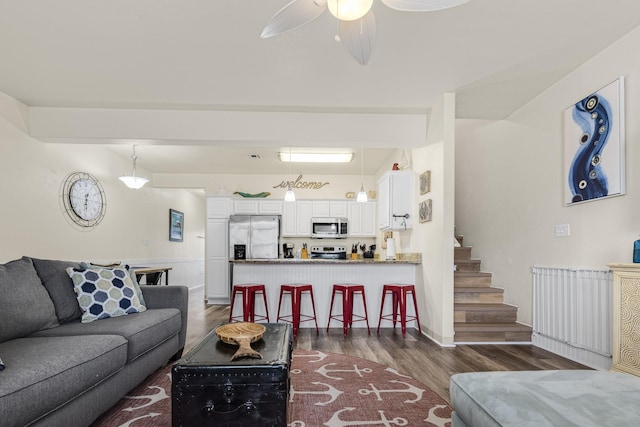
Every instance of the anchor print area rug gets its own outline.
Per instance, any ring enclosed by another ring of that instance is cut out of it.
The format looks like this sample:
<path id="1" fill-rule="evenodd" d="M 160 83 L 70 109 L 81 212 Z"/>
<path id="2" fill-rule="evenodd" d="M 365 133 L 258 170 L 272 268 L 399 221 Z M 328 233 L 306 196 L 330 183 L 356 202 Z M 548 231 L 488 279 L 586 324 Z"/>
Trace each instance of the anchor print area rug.
<path id="1" fill-rule="evenodd" d="M 291 382 L 288 418 L 288 427 L 321 427 L 382 426 L 386 427 L 405 426 L 428 426 L 451 427 L 451 408 L 441 397 L 424 385 L 405 374 L 380 364 L 363 359 L 344 355 L 314 351 L 294 350 L 290 375 Z M 155 373 L 95 422 L 91 427 L 130 427 L 171 426 L 171 391 L 170 368 L 166 367 Z"/>

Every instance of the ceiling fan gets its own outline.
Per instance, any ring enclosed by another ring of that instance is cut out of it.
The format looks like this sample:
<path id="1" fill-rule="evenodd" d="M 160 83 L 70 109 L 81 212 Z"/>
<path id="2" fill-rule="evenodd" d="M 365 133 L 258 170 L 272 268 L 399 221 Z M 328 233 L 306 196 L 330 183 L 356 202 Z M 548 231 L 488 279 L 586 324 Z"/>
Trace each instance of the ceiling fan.
<path id="1" fill-rule="evenodd" d="M 297 28 L 317 18 L 327 10 L 338 20 L 336 40 L 343 43 L 353 58 L 362 65 L 366 65 L 370 57 L 376 33 L 376 27 L 375 18 L 371 8 L 373 0 L 292 0 L 274 15 L 262 31 L 261 38 L 269 38 Z M 417 12 L 434 11 L 454 7 L 468 2 L 470 0 L 380 0 L 387 6 L 395 10 Z"/>

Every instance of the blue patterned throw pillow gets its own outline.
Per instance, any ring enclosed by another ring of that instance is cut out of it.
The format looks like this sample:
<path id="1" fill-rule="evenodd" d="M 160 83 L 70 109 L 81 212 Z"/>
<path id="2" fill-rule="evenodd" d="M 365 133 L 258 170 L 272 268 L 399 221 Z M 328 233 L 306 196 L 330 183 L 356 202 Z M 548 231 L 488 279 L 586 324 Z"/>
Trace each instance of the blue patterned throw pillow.
<path id="1" fill-rule="evenodd" d="M 141 304 L 146 307 L 145 300 L 136 276 L 135 271 L 131 269 L 129 265 L 124 266 L 128 272 L 133 285 Z M 90 269 L 88 268 L 96 269 L 109 268 L 107 269 L 119 268 L 120 264 L 101 265 L 92 263 L 80 262 L 80 269 Z"/>
<path id="2" fill-rule="evenodd" d="M 125 268 L 117 268 L 75 269 L 69 266 L 66 270 L 73 282 L 75 293 L 82 312 L 82 323 L 87 323 L 96 320 L 126 315 L 132 313 L 142 312 L 147 309 L 140 301 L 128 272 Z"/>

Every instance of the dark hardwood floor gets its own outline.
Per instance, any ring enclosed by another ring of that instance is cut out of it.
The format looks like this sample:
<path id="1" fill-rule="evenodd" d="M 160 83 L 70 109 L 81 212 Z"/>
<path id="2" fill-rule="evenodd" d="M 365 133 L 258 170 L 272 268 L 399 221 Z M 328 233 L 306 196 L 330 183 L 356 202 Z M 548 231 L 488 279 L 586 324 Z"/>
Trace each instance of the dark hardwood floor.
<path id="1" fill-rule="evenodd" d="M 408 331 L 404 340 L 399 329 L 383 328 L 378 336 L 373 326 L 377 326 L 377 319 L 371 321 L 372 333 L 369 337 L 365 328 L 358 328 L 351 330 L 347 339 L 343 338 L 342 329 L 338 327 L 330 329 L 328 334 L 321 324 L 319 336 L 312 327 L 301 329 L 294 343 L 294 348 L 317 350 L 350 355 L 381 363 L 408 374 L 425 384 L 449 402 L 449 377 L 455 373 L 479 371 L 519 370 L 582 369 L 590 369 L 582 365 L 533 346 L 521 345 L 458 345 L 454 348 L 442 348 L 415 330 Z M 203 337 L 217 326 L 228 321 L 228 306 L 207 305 L 192 292 L 187 332 L 186 352 L 203 338 Z"/>

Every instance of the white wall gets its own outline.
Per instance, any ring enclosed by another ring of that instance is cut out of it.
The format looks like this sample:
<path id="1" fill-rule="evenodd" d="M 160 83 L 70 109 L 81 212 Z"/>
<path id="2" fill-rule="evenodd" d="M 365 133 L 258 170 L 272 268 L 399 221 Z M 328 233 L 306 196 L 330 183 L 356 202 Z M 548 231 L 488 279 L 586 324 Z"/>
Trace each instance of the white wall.
<path id="1" fill-rule="evenodd" d="M 426 333 L 442 345 L 453 345 L 453 262 L 454 216 L 455 142 L 455 94 L 445 94 L 433 109 L 430 117 L 429 130 L 425 147 L 413 150 L 413 169 L 418 175 L 428 170 L 431 172 L 431 191 L 424 195 L 419 195 L 419 186 L 416 185 L 415 197 L 414 226 L 410 234 L 412 245 L 415 250 L 422 253 L 422 264 L 418 270 L 422 272 L 417 279 L 421 324 L 425 325 Z M 432 199 L 432 220 L 424 223 L 418 221 L 418 203 Z"/>
<path id="2" fill-rule="evenodd" d="M 116 178 L 130 169 L 130 159 L 122 158 L 103 147 L 78 144 L 46 144 L 27 135 L 26 107 L 0 92 L 0 196 L 2 200 L 0 207 L 0 263 L 24 256 L 82 261 L 120 261 L 132 264 L 157 264 L 172 266 L 171 282 L 195 287 L 204 284 L 204 239 L 198 236 L 204 236 L 204 193 L 177 189 L 157 189 L 148 185 L 139 190 L 129 190 Z M 87 172 L 99 179 L 106 193 L 107 207 L 105 218 L 94 230 L 82 232 L 70 224 L 62 210 L 60 194 L 62 183 L 67 175 L 77 171 Z M 185 212 L 185 234 L 183 243 L 168 241 L 169 207 Z"/>
<path id="3" fill-rule="evenodd" d="M 457 232 L 465 235 L 465 244 L 473 246 L 473 257 L 482 259 L 482 269 L 493 273 L 493 286 L 505 287 L 505 301 L 519 305 L 518 320 L 531 324 L 532 320 L 532 287 L 531 266 L 535 264 L 551 265 L 604 267 L 610 262 L 631 262 L 633 241 L 640 235 L 640 193 L 639 189 L 640 171 L 637 166 L 640 162 L 640 123 L 636 119 L 640 114 L 640 57 L 632 54 L 640 44 L 640 29 L 636 29 L 574 71 L 505 120 L 499 121 L 458 120 L 456 131 L 456 220 Z M 563 166 L 562 112 L 578 100 L 620 77 L 625 76 L 627 195 L 567 207 L 563 205 L 563 191 L 565 180 Z M 555 238 L 555 224 L 570 224 L 571 237 Z"/>
<path id="4" fill-rule="evenodd" d="M 366 191 L 375 190 L 375 182 L 372 176 L 349 175 L 304 174 L 304 166 L 295 166 L 302 169 L 299 173 L 294 172 L 275 175 L 255 174 L 154 174 L 153 179 L 155 186 L 169 188 L 204 188 L 206 193 L 213 196 L 222 195 L 233 196 L 234 192 L 256 193 L 265 192 L 271 192 L 270 198 L 283 199 L 287 188 L 280 185 L 285 182 L 297 183 L 298 187 L 293 188 L 297 200 L 310 199 L 346 199 L 346 193 L 357 193 L 362 182 Z M 314 188 L 312 184 L 317 183 L 319 188 Z"/>
<path id="5" fill-rule="evenodd" d="M 455 94 L 444 94 L 431 111 L 424 146 L 408 151 L 408 159 L 403 156 L 407 151 L 397 150 L 389 160 L 389 166 L 396 162 L 415 172 L 416 181 L 414 186 L 413 205 L 413 229 L 405 231 L 394 231 L 397 252 L 416 252 L 422 254 L 422 264 L 417 268 L 415 281 L 419 313 L 423 332 L 441 345 L 454 345 L 453 311 L 454 219 L 455 203 L 454 194 L 456 165 L 455 160 Z M 432 221 L 420 223 L 418 213 L 419 202 L 432 199 Z M 423 196 L 419 194 L 418 176 L 427 170 L 431 171 L 431 191 Z M 377 179 L 391 167 L 383 167 L 376 174 Z"/>

